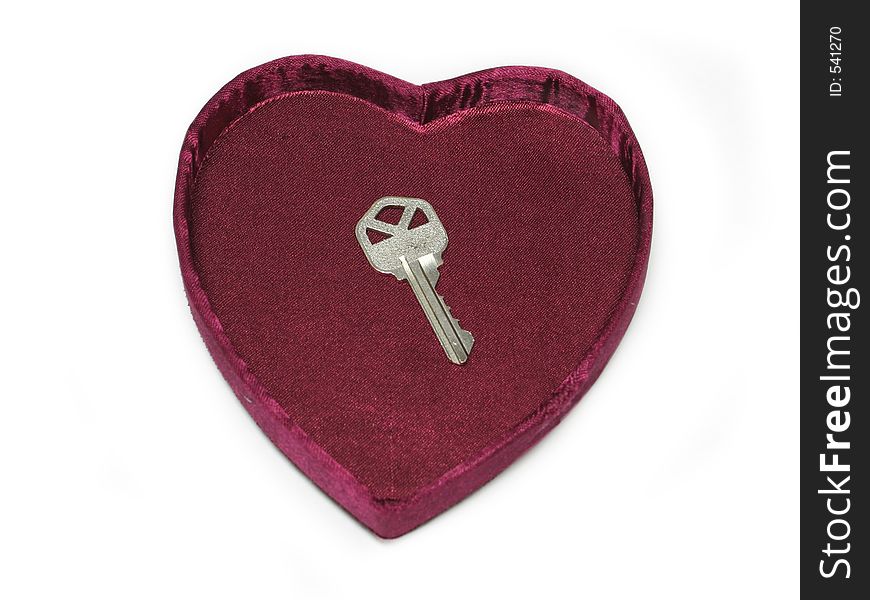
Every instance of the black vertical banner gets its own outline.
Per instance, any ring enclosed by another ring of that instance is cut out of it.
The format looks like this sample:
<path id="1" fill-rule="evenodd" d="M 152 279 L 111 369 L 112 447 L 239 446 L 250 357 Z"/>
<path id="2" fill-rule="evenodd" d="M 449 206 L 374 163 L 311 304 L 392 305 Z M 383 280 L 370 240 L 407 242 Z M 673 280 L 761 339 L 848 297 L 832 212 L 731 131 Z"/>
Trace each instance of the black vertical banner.
<path id="1" fill-rule="evenodd" d="M 870 292 L 866 285 L 870 268 L 867 251 L 870 232 L 870 177 L 868 129 L 870 106 L 866 80 L 870 73 L 866 50 L 870 29 L 863 3 L 839 3 L 816 1 L 801 4 L 801 166 L 801 400 L 801 589 L 807 598 L 870 598 L 870 533 L 867 529 L 870 510 L 870 470 L 867 465 L 867 449 L 870 444 L 870 397 L 870 360 L 867 353 Z"/>

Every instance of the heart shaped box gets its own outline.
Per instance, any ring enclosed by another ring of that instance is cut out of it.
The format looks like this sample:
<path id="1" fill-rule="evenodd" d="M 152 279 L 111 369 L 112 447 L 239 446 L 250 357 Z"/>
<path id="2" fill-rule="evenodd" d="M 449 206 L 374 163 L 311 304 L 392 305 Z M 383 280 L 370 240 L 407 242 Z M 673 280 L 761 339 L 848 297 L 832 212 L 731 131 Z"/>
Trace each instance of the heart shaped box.
<path id="1" fill-rule="evenodd" d="M 567 74 L 545 68 L 505 67 L 418 86 L 346 61 L 320 56 L 295 56 L 274 61 L 240 74 L 207 103 L 188 130 L 181 152 L 174 206 L 174 222 L 184 285 L 196 323 L 213 358 L 245 408 L 282 452 L 326 493 L 381 537 L 398 537 L 453 505 L 494 477 L 558 423 L 596 379 L 619 342 L 633 314 L 645 276 L 652 226 L 652 195 L 643 156 L 623 113 L 611 99 Z M 434 206 L 450 237 L 438 289 L 477 342 L 467 364 L 460 366 L 447 361 L 408 285 L 371 269 L 354 236 L 354 225 L 375 200 L 384 196 L 422 197 Z"/>

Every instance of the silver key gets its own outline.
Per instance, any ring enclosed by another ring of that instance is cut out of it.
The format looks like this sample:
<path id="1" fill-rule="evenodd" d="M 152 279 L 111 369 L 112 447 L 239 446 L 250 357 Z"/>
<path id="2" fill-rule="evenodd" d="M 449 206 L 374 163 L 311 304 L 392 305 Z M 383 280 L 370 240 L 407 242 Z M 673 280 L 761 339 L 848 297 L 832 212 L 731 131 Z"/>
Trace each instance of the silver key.
<path id="1" fill-rule="evenodd" d="M 356 225 L 356 236 L 371 265 L 379 272 L 392 274 L 399 280 L 407 280 L 450 361 L 457 364 L 465 363 L 475 342 L 471 333 L 462 329 L 442 297 L 435 290 L 439 277 L 438 269 L 442 263 L 442 254 L 448 243 L 447 233 L 430 204 L 421 199 L 398 197 L 385 197 L 376 201 Z M 379 219 L 382 210 L 389 207 L 395 207 L 394 211 L 402 213 L 396 224 Z M 418 210 L 426 218 L 424 223 L 416 225 Z M 383 239 L 374 239 L 371 232 Z"/>

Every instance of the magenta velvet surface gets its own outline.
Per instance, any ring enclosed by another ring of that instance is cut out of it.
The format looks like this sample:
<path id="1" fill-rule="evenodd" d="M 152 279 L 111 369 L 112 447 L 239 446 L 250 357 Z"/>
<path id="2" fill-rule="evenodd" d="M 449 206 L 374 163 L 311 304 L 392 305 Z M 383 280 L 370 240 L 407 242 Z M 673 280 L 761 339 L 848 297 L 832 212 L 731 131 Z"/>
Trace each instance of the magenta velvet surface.
<path id="1" fill-rule="evenodd" d="M 397 537 L 449 507 L 492 478 L 557 423 L 591 385 L 621 339 L 640 293 L 650 248 L 652 193 L 640 150 L 621 112 L 610 99 L 562 72 L 528 67 L 499 68 L 419 87 L 345 61 L 315 55 L 280 59 L 239 75 L 207 104 L 188 132 L 181 154 L 174 217 L 182 272 L 193 315 L 215 361 L 243 404 L 271 439 L 317 485 L 380 536 Z M 447 362 L 408 286 L 371 270 L 354 239 L 354 224 L 375 199 L 385 195 L 415 196 L 431 201 L 451 235 L 438 288 L 478 341 L 468 365 L 458 366 Z"/>

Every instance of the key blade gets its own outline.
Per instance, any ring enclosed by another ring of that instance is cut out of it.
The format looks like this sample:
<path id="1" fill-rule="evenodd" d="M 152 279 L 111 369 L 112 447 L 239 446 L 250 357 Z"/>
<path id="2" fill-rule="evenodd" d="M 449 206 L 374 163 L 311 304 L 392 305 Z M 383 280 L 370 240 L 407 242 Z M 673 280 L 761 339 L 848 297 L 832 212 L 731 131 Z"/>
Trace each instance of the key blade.
<path id="1" fill-rule="evenodd" d="M 450 309 L 441 295 L 434 290 L 438 279 L 438 260 L 434 254 L 429 254 L 409 262 L 405 257 L 401 257 L 402 269 L 401 277 L 409 282 L 415 295 L 449 360 L 456 364 L 465 364 L 474 344 L 474 338 L 471 333 L 461 328 L 457 319 L 452 316 Z M 401 275 L 396 273 L 397 279 Z"/>
<path id="2" fill-rule="evenodd" d="M 439 252 L 432 255 L 432 260 L 429 260 L 427 256 L 424 261 L 421 257 L 420 261 L 427 279 L 433 288 L 436 286 L 440 276 L 439 267 L 443 264 L 443 260 L 442 260 Z"/>

